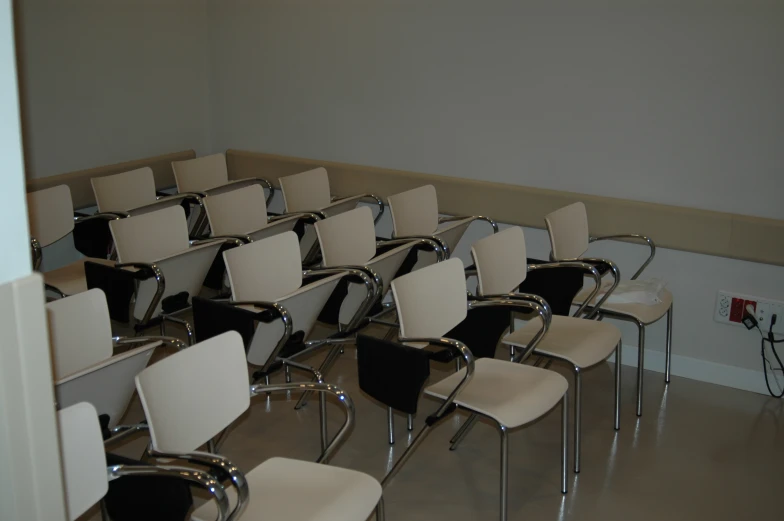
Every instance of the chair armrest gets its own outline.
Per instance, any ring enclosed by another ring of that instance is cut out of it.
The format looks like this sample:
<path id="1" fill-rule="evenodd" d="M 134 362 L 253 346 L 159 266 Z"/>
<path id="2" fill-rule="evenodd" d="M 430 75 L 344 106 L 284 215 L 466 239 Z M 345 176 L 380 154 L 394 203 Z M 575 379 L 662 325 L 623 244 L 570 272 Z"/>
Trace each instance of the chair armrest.
<path id="1" fill-rule="evenodd" d="M 327 446 L 317 460 L 317 463 L 326 463 L 350 429 L 354 422 L 355 414 L 355 408 L 353 402 L 347 393 L 338 387 L 330 384 L 309 382 L 302 383 L 276 384 L 269 385 L 261 384 L 254 385 L 250 387 L 251 397 L 267 393 L 294 391 L 299 390 L 304 392 L 308 391 L 333 394 L 338 399 L 345 409 L 346 413 L 346 418 L 342 427 Z"/>
<path id="2" fill-rule="evenodd" d="M 334 275 L 341 274 L 345 277 L 351 277 L 359 280 L 366 287 L 366 296 L 363 304 L 359 307 L 347 326 L 348 331 L 354 331 L 369 312 L 376 301 L 382 298 L 381 292 L 383 287 L 381 277 L 372 268 L 365 266 L 338 266 L 327 268 L 316 268 L 303 271 L 303 279 L 311 276 L 326 275 Z"/>
<path id="3" fill-rule="evenodd" d="M 457 221 L 466 219 L 481 220 L 486 222 L 490 224 L 493 230 L 493 233 L 497 233 L 499 229 L 496 221 L 489 217 L 480 215 L 475 216 L 451 216 L 439 217 L 438 224 L 443 223 Z"/>
<path id="4" fill-rule="evenodd" d="M 399 338 L 398 341 L 402 343 L 425 343 L 445 347 L 461 356 L 465 362 L 466 368 L 466 374 L 459 384 L 455 387 L 441 406 L 431 417 L 436 421 L 443 417 L 449 410 L 458 394 L 462 391 L 472 378 L 475 370 L 475 359 L 469 348 L 462 342 L 452 339 L 443 337 L 441 338 Z"/>
<path id="5" fill-rule="evenodd" d="M 149 452 L 152 457 L 159 458 L 164 458 L 177 459 L 185 461 L 210 468 L 215 470 L 215 477 L 222 481 L 224 476 L 228 475 L 234 487 L 237 491 L 237 503 L 231 514 L 227 519 L 232 520 L 238 519 L 247 506 L 249 499 L 249 486 L 245 476 L 236 465 L 227 458 L 221 455 L 197 451 L 185 454 L 175 454 L 159 452 L 151 448 Z"/>
<path id="6" fill-rule="evenodd" d="M 143 279 L 155 278 L 157 285 L 156 293 L 153 297 L 141 323 L 145 324 L 149 322 L 162 297 L 165 290 L 165 278 L 163 273 L 155 263 L 128 262 L 124 263 L 115 264 L 115 268 L 119 269 L 132 268 L 139 270 L 145 275 Z"/>
<path id="7" fill-rule="evenodd" d="M 160 342 L 165 345 L 173 346 L 179 351 L 183 350 L 188 347 L 188 344 L 184 341 L 174 337 L 166 336 L 141 336 L 139 337 L 113 337 L 113 342 L 115 346 L 130 345 L 141 343 L 147 343 Z"/>
<path id="8" fill-rule="evenodd" d="M 608 259 L 598 258 L 582 258 L 578 260 L 592 264 L 603 264 L 608 266 L 613 277 L 613 282 L 610 288 L 599 300 L 596 304 L 591 305 L 592 309 L 586 316 L 585 318 L 592 319 L 599 313 L 601 307 L 617 287 L 620 282 L 621 276 L 618 266 L 612 261 Z"/>
<path id="9" fill-rule="evenodd" d="M 445 260 L 449 258 L 451 254 L 451 251 L 448 245 L 444 240 L 437 236 L 433 235 L 427 235 L 421 236 L 417 235 L 401 237 L 394 237 L 394 234 L 391 240 L 426 240 L 435 242 L 440 245 L 441 251 L 441 257 L 439 261 Z M 438 256 L 438 251 L 436 251 L 436 252 Z M 384 241 L 385 243 L 388 241 Z"/>
<path id="10" fill-rule="evenodd" d="M 104 440 L 104 447 L 109 446 L 128 437 L 133 434 L 144 431 L 149 431 L 149 426 L 145 423 L 139 423 L 141 424 L 119 425 L 111 429 L 111 437 Z"/>
<path id="11" fill-rule="evenodd" d="M 588 274 L 594 279 L 595 287 L 591 293 L 579 307 L 573 316 L 578 317 L 583 313 L 588 303 L 592 302 L 600 290 L 601 284 L 601 276 L 596 268 L 589 263 L 573 261 L 571 262 L 567 261 L 563 262 L 556 261 L 552 262 L 539 264 L 530 264 L 526 267 L 528 271 L 534 271 L 550 269 L 560 269 L 569 268 L 582 270 Z"/>
<path id="12" fill-rule="evenodd" d="M 527 359 L 547 332 L 551 324 L 552 318 L 552 313 L 550 308 L 546 301 L 540 297 L 536 295 L 521 293 L 512 293 L 508 294 L 480 296 L 469 302 L 469 309 L 498 306 L 502 307 L 523 309 L 529 312 L 533 311 L 537 313 L 542 323 L 542 326 L 524 351 L 514 358 L 514 362 L 520 363 Z"/>
<path id="13" fill-rule="evenodd" d="M 631 280 L 636 280 L 643 271 L 652 261 L 655 255 L 656 249 L 654 241 L 649 237 L 639 234 L 621 234 L 616 235 L 597 237 L 590 237 L 589 241 L 590 243 L 606 240 L 621 240 L 646 242 L 650 250 L 649 256 L 645 262 L 640 267 L 631 278 Z"/>
<path id="14" fill-rule="evenodd" d="M 193 483 L 211 494 L 218 504 L 218 521 L 225 521 L 229 519 L 230 511 L 229 499 L 224 488 L 216 477 L 209 473 L 192 468 L 166 465 L 137 465 L 128 465 L 123 464 L 107 467 L 107 477 L 109 481 L 128 476 L 151 476 L 176 478 Z"/>
<path id="15" fill-rule="evenodd" d="M 404 245 L 411 244 L 411 248 L 416 248 L 422 246 L 436 253 L 438 261 L 446 260 L 448 256 L 443 247 L 444 246 L 444 242 L 435 237 L 408 237 L 406 238 L 401 238 L 381 240 L 376 242 L 377 249 L 380 247 Z"/>
<path id="16" fill-rule="evenodd" d="M 348 200 L 355 199 L 359 200 L 364 199 L 372 199 L 376 204 L 379 210 L 377 214 L 374 218 L 374 225 L 378 223 L 385 211 L 385 206 L 383 202 L 380 197 L 371 193 L 362 194 L 353 196 L 342 197 L 334 196 L 330 199 L 334 203 L 348 202 Z"/>
<path id="17" fill-rule="evenodd" d="M 98 219 L 103 220 L 116 220 L 129 217 L 129 215 L 127 212 L 115 211 L 113 212 L 104 212 L 87 215 L 74 216 L 74 223 L 78 224 L 92 220 Z"/>
<path id="18" fill-rule="evenodd" d="M 268 215 L 268 224 L 272 224 L 280 222 L 294 219 L 303 221 L 307 224 L 312 224 L 327 217 L 321 212 L 297 212 L 295 213 L 289 213 L 278 215 Z"/>
<path id="19" fill-rule="evenodd" d="M 275 188 L 269 180 L 259 177 L 254 177 L 250 178 L 231 180 L 224 185 L 218 186 L 205 191 L 208 196 L 210 192 L 214 192 L 214 194 L 223 193 L 223 190 L 233 185 L 238 185 L 237 187 L 249 186 L 255 184 L 260 184 L 268 190 L 268 195 L 265 201 L 266 205 L 268 206 L 273 197 L 275 192 Z"/>

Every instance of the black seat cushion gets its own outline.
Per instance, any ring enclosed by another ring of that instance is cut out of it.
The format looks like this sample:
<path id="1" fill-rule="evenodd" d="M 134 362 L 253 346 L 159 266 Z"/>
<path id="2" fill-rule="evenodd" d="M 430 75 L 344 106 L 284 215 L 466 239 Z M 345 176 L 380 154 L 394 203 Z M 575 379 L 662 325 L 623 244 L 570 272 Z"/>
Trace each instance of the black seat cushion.
<path id="1" fill-rule="evenodd" d="M 385 340 L 363 335 L 357 335 L 357 357 L 360 388 L 371 397 L 396 410 L 409 414 L 416 414 L 419 396 L 430 374 L 430 355 L 428 351 Z"/>
<path id="2" fill-rule="evenodd" d="M 525 279 L 519 288 L 520 292 L 533 294 L 542 297 L 550 306 L 554 315 L 569 316 L 572 303 L 575 297 L 583 287 L 584 272 L 577 268 L 554 268 L 549 269 L 529 271 Z M 528 264 L 546 264 L 547 261 L 528 258 Z"/>
<path id="3" fill-rule="evenodd" d="M 511 308 L 501 307 L 487 307 L 469 310 L 465 319 L 453 329 L 446 333 L 445 337 L 461 341 L 468 346 L 475 358 L 494 358 L 498 342 L 504 332 L 510 326 Z"/>

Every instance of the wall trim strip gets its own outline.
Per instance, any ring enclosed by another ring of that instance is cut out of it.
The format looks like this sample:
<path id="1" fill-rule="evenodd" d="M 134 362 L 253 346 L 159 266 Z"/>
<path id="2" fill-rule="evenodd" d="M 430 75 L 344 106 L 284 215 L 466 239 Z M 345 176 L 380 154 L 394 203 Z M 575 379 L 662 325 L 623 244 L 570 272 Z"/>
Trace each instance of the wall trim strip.
<path id="1" fill-rule="evenodd" d="M 276 183 L 277 178 L 320 166 L 328 170 L 333 194 L 342 195 L 372 192 L 383 198 L 425 184 L 433 184 L 438 192 L 440 212 L 454 215 L 488 215 L 500 222 L 536 228 L 544 228 L 543 216 L 556 209 L 581 200 L 587 205 L 592 235 L 606 235 L 622 233 L 641 233 L 651 236 L 660 247 L 696 253 L 775 265 L 784 266 L 784 221 L 683 207 L 635 201 L 484 181 L 263 153 L 229 149 L 226 153 L 230 178 L 265 177 Z"/>

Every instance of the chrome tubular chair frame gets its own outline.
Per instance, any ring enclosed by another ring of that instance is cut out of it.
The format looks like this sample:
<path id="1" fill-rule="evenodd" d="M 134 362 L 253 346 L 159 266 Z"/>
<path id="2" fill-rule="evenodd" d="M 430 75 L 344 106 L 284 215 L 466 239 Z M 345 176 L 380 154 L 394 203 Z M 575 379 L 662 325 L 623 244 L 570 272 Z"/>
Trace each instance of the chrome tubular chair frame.
<path id="1" fill-rule="evenodd" d="M 35 238 L 31 236 L 31 243 L 32 263 L 34 271 L 38 271 L 40 267 L 42 260 L 42 248 L 39 241 Z"/>
<path id="2" fill-rule="evenodd" d="M 336 196 L 331 196 L 331 200 L 334 204 L 343 200 L 354 199 L 372 199 L 376 204 L 379 210 L 377 214 L 374 218 L 374 224 L 377 224 L 380 219 L 385 211 L 385 206 L 381 198 L 374 194 L 370 193 L 367 193 L 358 195 L 342 197 Z"/>
<path id="3" fill-rule="evenodd" d="M 218 506 L 218 521 L 228 521 L 230 517 L 230 502 L 224 488 L 212 474 L 192 468 L 168 465 L 158 466 L 136 466 L 123 464 L 107 467 L 107 476 L 109 481 L 128 476 L 152 476 L 178 478 L 189 482 L 205 490 L 212 495 Z"/>
<path id="4" fill-rule="evenodd" d="M 590 243 L 608 240 L 634 240 L 646 242 L 650 248 L 650 252 L 649 256 L 631 278 L 631 280 L 636 280 L 642 273 L 647 266 L 651 263 L 655 256 L 656 248 L 654 241 L 649 237 L 639 234 L 619 234 L 621 235 L 616 235 L 597 237 L 590 237 L 589 240 Z"/>
<path id="5" fill-rule="evenodd" d="M 499 228 L 496 221 L 489 217 L 481 215 L 475 216 L 459 216 L 439 217 L 439 223 L 443 223 L 456 221 L 465 219 L 470 217 L 474 220 L 481 220 L 489 223 L 492 227 L 493 233 L 497 233 L 499 230 Z"/>

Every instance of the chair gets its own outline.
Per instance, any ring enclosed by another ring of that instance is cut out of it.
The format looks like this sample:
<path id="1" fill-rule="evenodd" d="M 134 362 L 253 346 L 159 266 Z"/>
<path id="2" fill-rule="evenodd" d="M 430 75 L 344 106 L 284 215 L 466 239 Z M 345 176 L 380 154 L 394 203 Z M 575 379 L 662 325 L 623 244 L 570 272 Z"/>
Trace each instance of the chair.
<path id="1" fill-rule="evenodd" d="M 236 237 L 246 243 L 259 240 L 273 235 L 292 230 L 299 220 L 304 218 L 316 221 L 319 217 L 311 213 L 268 217 L 264 196 L 263 188 L 258 185 L 251 185 L 224 193 L 210 196 L 204 199 L 204 204 L 213 237 Z"/>
<path id="2" fill-rule="evenodd" d="M 399 469 L 433 426 L 457 408 L 464 408 L 473 414 L 486 417 L 498 426 L 501 438 L 500 515 L 502 521 L 507 520 L 508 468 L 508 431 L 532 422 L 545 415 L 560 402 L 562 407 L 561 474 L 561 491 L 566 494 L 567 438 L 567 397 L 568 383 L 561 375 L 548 370 L 491 358 L 475 359 L 469 347 L 459 341 L 443 336 L 464 320 L 470 309 L 497 306 L 534 311 L 543 319 L 542 335 L 546 332 L 550 317 L 549 312 L 544 306 L 512 296 L 468 302 L 463 264 L 460 259 L 454 258 L 410 273 L 394 280 L 391 284 L 400 323 L 399 341 L 411 347 L 421 348 L 437 346 L 455 353 L 465 361 L 466 367 L 425 389 L 425 394 L 443 401 L 441 406 L 426 422 L 407 449 L 382 481 L 382 486 L 387 485 Z M 401 364 L 397 377 L 402 382 L 409 378 Z"/>
<path id="3" fill-rule="evenodd" d="M 108 306 L 104 293 L 97 288 L 85 292 L 51 302 L 46 305 L 54 372 L 55 390 L 58 406 L 62 408 L 84 401 L 91 403 L 102 414 L 107 414 L 109 428 L 113 429 L 123 416 L 132 398 L 134 390 L 133 378 L 148 364 L 155 348 L 163 344 L 183 348 L 187 345 L 178 339 L 167 337 L 112 337 Z M 128 351 L 114 355 L 115 349 L 131 347 Z"/>
<path id="4" fill-rule="evenodd" d="M 173 315 L 188 309 L 193 296 L 198 295 L 205 279 L 221 247 L 227 244 L 227 240 L 190 241 L 184 211 L 179 205 L 114 222 L 110 226 L 118 254 L 118 264 L 111 269 L 89 263 L 86 266 L 90 287 L 103 288 L 109 299 L 112 319 L 128 322 L 132 316 L 135 330 L 139 332 L 159 324 L 164 335 L 166 321 L 179 323 L 187 329 L 189 342 L 193 342 L 191 324 Z"/>
<path id="5" fill-rule="evenodd" d="M 296 233 L 288 231 L 224 252 L 224 259 L 231 288 L 232 300 L 227 303 L 198 298 L 194 302 L 194 318 L 197 340 L 202 341 L 231 330 L 241 331 L 247 349 L 247 362 L 258 368 L 253 376 L 255 381 L 269 381 L 269 376 L 282 367 L 286 367 L 287 381 L 290 381 L 290 367 L 310 372 L 318 382 L 322 382 L 324 373 L 336 356 L 336 347 L 348 338 L 378 297 L 378 290 L 372 279 L 363 270 L 348 268 L 326 269 L 303 271 L 300 262 L 300 252 Z M 359 281 L 365 288 L 364 300 L 353 317 L 332 336 L 319 339 L 309 339 L 319 315 L 340 281 L 345 278 Z M 319 370 L 300 363 L 294 359 L 323 346 L 333 346 Z M 322 393 L 320 405 L 322 444 L 326 448 L 326 400 Z M 303 399 L 295 408 L 300 408 L 306 403 Z"/>
<path id="6" fill-rule="evenodd" d="M 107 465 L 107 457 L 95 408 L 88 403 L 78 403 L 58 411 L 59 439 L 66 508 L 69 521 L 75 521 L 105 496 L 109 490 L 109 482 L 122 478 L 135 477 L 158 478 L 164 477 L 177 479 L 203 488 L 215 501 L 219 521 L 228 519 L 229 504 L 227 495 L 222 485 L 211 474 L 195 468 L 166 465 Z"/>
<path id="7" fill-rule="evenodd" d="M 387 293 L 391 281 L 398 275 L 402 265 L 412 251 L 421 248 L 437 252 L 441 261 L 443 252 L 436 241 L 428 239 L 404 239 L 377 241 L 376 238 L 372 213 L 369 207 L 360 207 L 317 222 L 315 226 L 322 254 L 322 266 L 326 268 L 357 267 L 367 271 L 377 277 L 376 284 L 380 286 L 380 292 L 377 302 L 380 302 Z M 347 323 L 356 313 L 365 298 L 365 293 L 359 285 L 351 284 L 346 288 L 347 296 L 343 301 L 339 311 L 340 323 Z"/>
<path id="8" fill-rule="evenodd" d="M 669 290 L 663 289 L 660 293 L 658 303 L 653 304 L 613 302 L 610 297 L 621 284 L 620 272 L 614 263 L 606 259 L 587 258 L 583 256 L 591 243 L 606 240 L 620 240 L 646 242 L 650 249 L 650 255 L 630 279 L 636 280 L 653 259 L 655 254 L 655 243 L 648 237 L 637 234 L 626 234 L 601 237 L 590 237 L 588 230 L 588 221 L 585 206 L 581 201 L 555 211 L 544 217 L 550 239 L 552 251 L 551 256 L 554 261 L 569 261 L 576 260 L 594 264 L 603 276 L 608 273 L 612 274 L 613 282 L 603 281 L 601 290 L 604 295 L 591 297 L 592 290 L 588 289 L 578 294 L 577 299 L 587 301 L 586 317 L 600 319 L 606 317 L 629 321 L 635 323 L 638 329 L 637 407 L 637 416 L 642 416 L 642 402 L 645 332 L 647 326 L 667 316 L 667 325 L 665 359 L 665 383 L 670 383 L 671 350 L 672 346 L 672 319 L 673 297 Z"/>
<path id="9" fill-rule="evenodd" d="M 179 193 L 194 193 L 202 195 L 216 195 L 247 186 L 257 184 L 261 185 L 268 190 L 267 205 L 272 200 L 275 191 L 272 185 L 268 180 L 261 178 L 249 178 L 229 181 L 226 159 L 224 153 L 219 153 L 187 160 L 172 162 L 172 167 Z"/>
<path id="10" fill-rule="evenodd" d="M 75 231 L 75 225 L 90 222 L 120 219 L 121 215 L 109 213 L 101 213 L 89 216 L 75 217 L 70 189 L 67 185 L 59 185 L 54 187 L 26 194 L 31 237 L 31 244 L 34 270 L 40 270 L 43 257 L 42 249 L 68 236 Z M 90 258 L 81 259 L 59 268 L 47 271 L 43 273 L 46 290 L 61 298 L 88 290 L 85 276 L 84 263 L 88 261 L 108 265 L 115 263 L 104 258 Z M 105 252 L 108 257 L 109 250 L 107 245 Z"/>
<path id="11" fill-rule="evenodd" d="M 151 366 L 136 377 L 137 388 L 150 430 L 151 441 L 150 452 L 153 458 L 176 459 L 214 468 L 229 476 L 231 488 L 227 490 L 232 506 L 231 519 L 263 519 L 269 521 L 365 521 L 376 508 L 378 519 L 382 517 L 381 486 L 374 478 L 356 471 L 319 464 L 327 461 L 347 434 L 354 420 L 353 402 L 343 391 L 331 385 L 312 383 L 249 386 L 242 339 L 238 333 L 232 331 L 199 343 Z M 305 390 L 335 395 L 346 411 L 346 421 L 316 463 L 273 457 L 243 475 L 230 461 L 218 455 L 196 452 L 197 448 L 225 429 L 249 408 L 251 397 L 266 393 Z M 194 512 L 194 518 L 215 519 L 215 503 L 211 501 Z M 195 377 L 200 385 L 192 385 Z"/>
<path id="12" fill-rule="evenodd" d="M 202 207 L 202 199 L 199 194 L 187 193 L 181 193 L 169 195 L 157 193 L 152 168 L 144 167 L 135 170 L 107 176 L 92 178 L 91 183 L 99 212 L 119 212 L 134 216 L 143 214 L 173 206 L 185 204 L 193 204 Z"/>
<path id="13" fill-rule="evenodd" d="M 393 238 L 402 238 L 426 237 L 440 242 L 449 257 L 470 224 L 478 220 L 489 222 L 495 234 L 498 230 L 498 226 L 491 218 L 483 216 L 439 217 L 438 203 L 435 188 L 431 185 L 426 185 L 388 197 L 388 201 L 393 223 Z"/>
<path id="14" fill-rule="evenodd" d="M 617 431 L 620 427 L 621 331 L 615 326 L 602 322 L 567 316 L 553 315 L 549 330 L 537 345 L 532 354 L 566 362 L 574 372 L 575 411 L 574 426 L 574 468 L 576 473 L 580 472 L 581 435 L 582 373 L 587 369 L 603 362 L 615 351 L 615 394 L 614 427 Z M 477 241 L 472 247 L 471 252 L 477 271 L 479 296 L 503 296 L 514 292 L 525 280 L 527 275 L 525 239 L 522 228 L 513 227 Z M 535 321 L 529 321 L 521 328 L 504 337 L 505 344 L 526 348 L 540 331 Z M 532 269 L 550 269 L 558 267 L 576 268 L 594 276 L 598 289 L 599 275 L 596 269 L 588 264 L 575 262 L 533 266 Z"/>
<path id="15" fill-rule="evenodd" d="M 318 211 L 329 217 L 354 209 L 363 199 L 370 200 L 376 204 L 378 208 L 374 223 L 378 222 L 384 212 L 384 205 L 381 199 L 373 194 L 364 194 L 338 198 L 331 195 L 327 171 L 323 166 L 303 172 L 278 178 L 284 200 L 286 213 L 311 212 Z"/>

